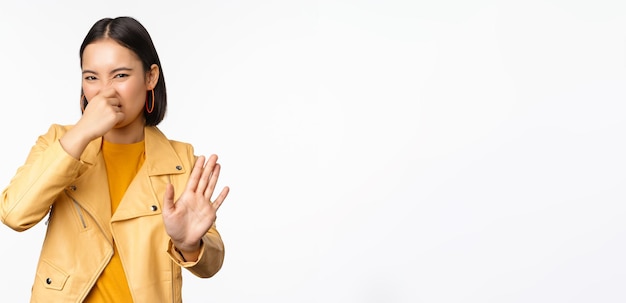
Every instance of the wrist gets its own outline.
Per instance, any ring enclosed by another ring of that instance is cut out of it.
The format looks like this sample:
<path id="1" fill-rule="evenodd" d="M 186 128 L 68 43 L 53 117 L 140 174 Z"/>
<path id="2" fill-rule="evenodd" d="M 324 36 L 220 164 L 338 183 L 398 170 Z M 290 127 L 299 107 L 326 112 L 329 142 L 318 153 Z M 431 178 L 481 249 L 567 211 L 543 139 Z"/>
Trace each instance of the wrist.
<path id="1" fill-rule="evenodd" d="M 61 137 L 59 141 L 63 149 L 69 154 L 76 159 L 80 159 L 81 154 L 89 143 L 90 142 L 89 138 L 85 136 L 81 133 L 72 128 L 65 134 Z"/>
<path id="2" fill-rule="evenodd" d="M 199 241 L 197 244 L 193 245 L 185 245 L 177 244 L 173 242 L 174 248 L 174 250 L 178 253 L 181 258 L 183 262 L 193 262 L 197 261 L 200 254 L 202 245 L 202 241 Z"/>
<path id="3" fill-rule="evenodd" d="M 192 253 L 197 251 L 200 250 L 201 246 L 201 241 L 199 241 L 195 243 L 180 243 L 173 241 L 172 242 L 173 244 L 176 249 L 177 250 L 184 253 Z"/>

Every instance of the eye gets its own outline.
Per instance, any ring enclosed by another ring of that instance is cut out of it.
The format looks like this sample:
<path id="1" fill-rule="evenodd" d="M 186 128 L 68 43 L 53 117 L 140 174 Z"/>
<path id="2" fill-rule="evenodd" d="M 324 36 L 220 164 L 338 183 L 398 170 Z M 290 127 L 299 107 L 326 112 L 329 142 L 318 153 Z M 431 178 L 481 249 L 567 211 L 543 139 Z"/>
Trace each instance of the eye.
<path id="1" fill-rule="evenodd" d="M 88 81 L 96 80 L 97 78 L 94 76 L 86 76 L 84 79 Z"/>
<path id="2" fill-rule="evenodd" d="M 120 74 L 117 74 L 113 77 L 116 78 L 123 78 L 128 77 L 128 74 L 123 74 L 124 73 Z"/>

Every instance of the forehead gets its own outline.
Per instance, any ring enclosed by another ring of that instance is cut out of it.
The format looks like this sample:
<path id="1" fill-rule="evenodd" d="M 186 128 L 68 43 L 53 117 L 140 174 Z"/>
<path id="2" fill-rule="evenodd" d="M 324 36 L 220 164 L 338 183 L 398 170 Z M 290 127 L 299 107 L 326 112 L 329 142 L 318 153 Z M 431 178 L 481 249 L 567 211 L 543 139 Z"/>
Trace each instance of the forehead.
<path id="1" fill-rule="evenodd" d="M 136 54 L 131 50 L 111 39 L 100 39 L 86 46 L 82 55 L 82 68 L 95 70 L 100 69 L 114 69 L 121 66 L 128 67 L 132 67 L 141 66 L 141 62 Z"/>

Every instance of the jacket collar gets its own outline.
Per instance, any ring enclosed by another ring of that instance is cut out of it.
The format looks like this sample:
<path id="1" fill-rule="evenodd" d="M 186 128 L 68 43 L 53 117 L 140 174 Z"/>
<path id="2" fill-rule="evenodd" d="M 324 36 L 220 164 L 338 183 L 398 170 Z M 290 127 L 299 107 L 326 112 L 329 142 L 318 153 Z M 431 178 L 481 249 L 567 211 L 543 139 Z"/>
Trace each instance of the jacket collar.
<path id="1" fill-rule="evenodd" d="M 181 174 L 186 172 L 185 166 L 171 144 L 168 138 L 155 126 L 148 126 L 144 127 L 145 157 L 144 165 L 149 176 L 172 174 Z M 88 144 L 83 153 L 80 160 L 85 163 L 92 165 L 96 163 L 100 156 L 103 138 L 99 137 Z"/>
<path id="2" fill-rule="evenodd" d="M 185 166 L 167 138 L 156 126 L 149 126 L 145 128 L 145 150 L 146 156 L 144 164 L 146 167 L 148 175 L 152 176 L 170 174 L 178 174 L 185 173 Z"/>

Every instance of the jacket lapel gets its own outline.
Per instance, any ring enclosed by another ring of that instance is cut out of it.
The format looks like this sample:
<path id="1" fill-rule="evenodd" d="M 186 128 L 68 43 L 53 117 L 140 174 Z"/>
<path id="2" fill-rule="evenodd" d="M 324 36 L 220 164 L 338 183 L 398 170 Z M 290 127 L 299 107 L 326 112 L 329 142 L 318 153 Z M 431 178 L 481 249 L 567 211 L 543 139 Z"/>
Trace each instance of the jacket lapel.
<path id="1" fill-rule="evenodd" d="M 163 196 L 157 196 L 163 194 L 170 175 L 185 173 L 187 169 L 170 143 L 163 133 L 155 127 L 145 127 L 145 158 L 144 163 L 129 186 L 116 211 L 111 219 L 112 223 L 118 221 L 125 220 L 141 216 L 161 214 L 162 200 Z"/>

